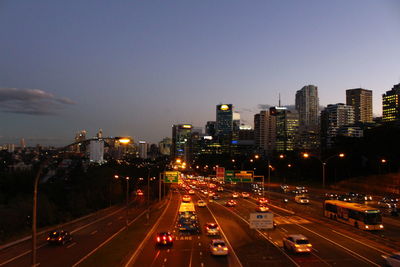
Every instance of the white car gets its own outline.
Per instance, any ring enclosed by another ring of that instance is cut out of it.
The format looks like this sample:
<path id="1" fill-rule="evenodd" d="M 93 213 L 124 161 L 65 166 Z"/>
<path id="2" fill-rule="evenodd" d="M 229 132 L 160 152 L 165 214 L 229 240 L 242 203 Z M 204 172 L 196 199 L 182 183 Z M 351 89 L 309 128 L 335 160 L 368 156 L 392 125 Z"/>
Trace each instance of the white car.
<path id="1" fill-rule="evenodd" d="M 228 255 L 228 248 L 224 240 L 218 239 L 213 239 L 210 244 L 210 251 L 212 255 L 221 256 Z"/>
<path id="2" fill-rule="evenodd" d="M 299 204 L 309 204 L 309 198 L 307 196 L 301 195 L 299 195 L 295 197 L 295 202 Z"/>
<path id="3" fill-rule="evenodd" d="M 200 207 L 205 207 L 206 206 L 206 202 L 202 200 L 198 200 L 197 202 L 197 206 Z"/>
<path id="4" fill-rule="evenodd" d="M 235 191 L 232 195 L 232 198 L 238 198 L 239 196 L 240 195 L 236 192 Z"/>
<path id="5" fill-rule="evenodd" d="M 310 253 L 312 250 L 312 246 L 308 240 L 304 235 L 298 234 L 293 234 L 287 236 L 283 238 L 283 245 L 285 249 L 290 250 L 296 253 Z"/>
<path id="6" fill-rule="evenodd" d="M 396 267 L 400 267 L 400 252 L 396 252 L 391 255 L 382 255 L 385 261 L 388 266 Z"/>

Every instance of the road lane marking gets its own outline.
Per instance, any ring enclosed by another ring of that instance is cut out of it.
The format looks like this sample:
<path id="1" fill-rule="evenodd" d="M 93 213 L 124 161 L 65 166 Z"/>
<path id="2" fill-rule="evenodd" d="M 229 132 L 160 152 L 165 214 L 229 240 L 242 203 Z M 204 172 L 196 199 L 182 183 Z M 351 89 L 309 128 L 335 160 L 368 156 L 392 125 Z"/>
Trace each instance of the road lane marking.
<path id="1" fill-rule="evenodd" d="M 67 246 L 67 248 L 70 248 L 78 243 L 75 242 Z"/>
<path id="2" fill-rule="evenodd" d="M 330 239 L 325 237 L 318 233 L 303 226 L 299 224 L 295 224 L 302 228 L 317 235 L 322 238 L 342 248 L 346 251 L 351 255 L 356 256 L 363 260 L 364 261 L 369 263 L 375 266 L 380 266 L 380 265 L 375 263 L 361 255 L 353 251 L 352 250 L 345 247 Z"/>
<path id="3" fill-rule="evenodd" d="M 201 246 L 201 243 L 199 241 L 198 246 Z"/>
<path id="4" fill-rule="evenodd" d="M 271 243 L 279 250 L 293 263 L 298 267 L 300 267 L 300 265 L 296 262 L 284 251 L 279 247 L 277 246 L 272 242 L 268 239 L 268 237 L 259 230 L 257 229 L 255 229 L 257 232 L 269 242 Z M 226 207 L 220 204 L 218 205 L 220 205 L 231 212 L 232 213 L 242 220 L 247 224 L 250 225 L 246 220 L 239 215 L 235 213 Z"/>
<path id="5" fill-rule="evenodd" d="M 280 229 L 287 233 L 289 231 L 285 229 L 286 228 L 280 227 Z"/>
<path id="6" fill-rule="evenodd" d="M 199 252 L 199 253 L 201 257 L 203 253 L 201 252 Z"/>
<path id="7" fill-rule="evenodd" d="M 167 258 L 164 258 L 164 263 L 168 262 L 167 261 Z"/>
<path id="8" fill-rule="evenodd" d="M 89 234 L 92 235 L 93 235 L 97 233 L 99 231 L 95 230 Z"/>
<path id="9" fill-rule="evenodd" d="M 156 260 L 160 254 L 161 253 L 160 250 L 158 250 L 150 266 L 153 266 Z"/>
<path id="10" fill-rule="evenodd" d="M 124 266 L 126 267 L 132 265 L 131 263 L 134 263 L 139 253 L 142 249 L 144 245 L 150 238 L 153 234 L 153 233 L 158 226 L 161 220 L 161 219 L 165 214 L 169 207 L 172 202 L 172 198 L 170 194 L 170 197 L 168 201 L 168 203 L 164 210 L 157 220 L 153 226 L 148 232 L 148 233 L 143 240 L 136 249 L 135 251 Z M 146 212 L 147 212 L 147 210 L 143 211 Z"/>
<path id="11" fill-rule="evenodd" d="M 106 225 L 108 226 L 112 225 L 112 222 L 110 222 Z"/>
<path id="12" fill-rule="evenodd" d="M 123 226 L 122 228 L 106 240 L 93 250 L 82 258 L 79 261 L 72 265 L 72 267 L 78 266 L 81 263 L 89 257 L 106 244 L 110 241 L 116 236 L 124 230 L 126 229 L 126 226 Z M 134 222 L 142 216 L 148 211 L 146 210 L 145 210 L 134 219 L 130 222 L 128 223 L 130 224 Z"/>
<path id="13" fill-rule="evenodd" d="M 336 233 L 340 235 L 348 238 L 363 245 L 378 251 L 386 255 L 390 255 L 391 254 L 384 251 L 377 248 L 371 246 L 365 243 L 359 241 L 353 238 L 343 234 L 337 231 L 333 230 L 331 230 L 331 231 Z"/>

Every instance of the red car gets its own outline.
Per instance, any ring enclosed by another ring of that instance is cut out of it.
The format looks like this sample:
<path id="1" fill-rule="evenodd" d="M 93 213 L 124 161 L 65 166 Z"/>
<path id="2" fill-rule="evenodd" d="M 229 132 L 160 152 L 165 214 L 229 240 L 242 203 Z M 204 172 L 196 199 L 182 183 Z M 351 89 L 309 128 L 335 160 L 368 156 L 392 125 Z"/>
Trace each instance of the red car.
<path id="1" fill-rule="evenodd" d="M 156 244 L 159 245 L 171 245 L 173 244 L 174 238 L 170 232 L 161 232 L 156 235 Z"/>

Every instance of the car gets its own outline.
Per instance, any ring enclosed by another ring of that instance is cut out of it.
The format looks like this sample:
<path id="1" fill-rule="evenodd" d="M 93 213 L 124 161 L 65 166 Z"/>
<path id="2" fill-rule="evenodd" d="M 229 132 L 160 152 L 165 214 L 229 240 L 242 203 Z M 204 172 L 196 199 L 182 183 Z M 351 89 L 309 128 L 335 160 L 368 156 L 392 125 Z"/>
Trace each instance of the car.
<path id="1" fill-rule="evenodd" d="M 215 223 L 206 223 L 204 227 L 205 229 L 206 235 L 219 235 L 220 233 L 220 231 L 218 225 Z"/>
<path id="2" fill-rule="evenodd" d="M 269 201 L 267 201 L 269 200 L 263 197 L 262 197 L 258 199 L 257 202 L 258 205 L 267 204 L 268 204 Z"/>
<path id="3" fill-rule="evenodd" d="M 301 204 L 309 204 L 309 200 L 308 196 L 302 195 L 296 195 L 294 199 L 296 203 Z"/>
<path id="4" fill-rule="evenodd" d="M 191 201 L 191 197 L 189 195 L 185 195 L 182 197 L 182 201 L 185 202 L 190 202 Z"/>
<path id="5" fill-rule="evenodd" d="M 328 199 L 333 200 L 338 199 L 338 194 L 334 193 L 325 193 L 325 199 Z"/>
<path id="6" fill-rule="evenodd" d="M 195 193 L 196 192 L 192 189 L 188 191 L 189 195 L 194 195 Z"/>
<path id="7" fill-rule="evenodd" d="M 220 195 L 216 194 L 215 193 L 212 197 L 213 200 L 217 200 L 220 199 Z"/>
<path id="8" fill-rule="evenodd" d="M 156 238 L 156 244 L 159 245 L 172 245 L 174 240 L 174 239 L 173 235 L 169 232 L 159 232 L 161 233 L 157 233 Z"/>
<path id="9" fill-rule="evenodd" d="M 387 266 L 398 267 L 400 266 L 400 253 L 399 251 L 394 253 L 390 255 L 382 255 L 383 260 L 384 259 Z"/>
<path id="10" fill-rule="evenodd" d="M 143 190 L 138 189 L 136 192 L 137 196 L 142 196 L 145 194 L 141 191 Z"/>
<path id="11" fill-rule="evenodd" d="M 224 191 L 223 186 L 222 188 L 221 186 L 217 188 L 218 193 L 219 192 L 223 192 Z"/>
<path id="12" fill-rule="evenodd" d="M 49 244 L 63 245 L 68 242 L 70 242 L 72 241 L 72 237 L 68 231 L 62 230 L 57 230 L 49 233 L 47 239 L 46 239 Z"/>
<path id="13" fill-rule="evenodd" d="M 255 210 L 257 211 L 255 212 L 267 212 L 269 211 L 269 207 L 265 205 L 258 205 Z"/>
<path id="14" fill-rule="evenodd" d="M 383 197 L 378 203 L 379 207 L 384 208 L 397 208 L 398 203 L 398 199 L 393 197 Z"/>
<path id="15" fill-rule="evenodd" d="M 213 197 L 215 194 L 215 192 L 211 191 L 209 191 L 208 194 L 209 197 Z"/>
<path id="16" fill-rule="evenodd" d="M 309 241 L 304 235 L 300 234 L 290 234 L 292 235 L 285 236 L 283 239 L 283 244 L 284 248 L 293 252 L 298 253 L 311 253 L 312 251 L 312 246 Z"/>
<path id="17" fill-rule="evenodd" d="M 245 198 L 249 198 L 250 194 L 247 192 L 242 192 L 242 197 Z"/>
<path id="18" fill-rule="evenodd" d="M 210 251 L 212 255 L 219 256 L 223 256 L 228 255 L 228 248 L 224 240 L 220 239 L 212 239 L 210 243 Z"/>
<path id="19" fill-rule="evenodd" d="M 232 198 L 238 198 L 239 197 L 239 193 L 235 192 L 232 194 Z"/>
<path id="20" fill-rule="evenodd" d="M 203 200 L 198 200 L 197 202 L 197 206 L 200 207 L 206 207 L 206 202 Z"/>
<path id="21" fill-rule="evenodd" d="M 237 202 L 233 200 L 230 200 L 226 202 L 226 206 L 229 207 L 233 207 L 237 205 Z"/>
<path id="22" fill-rule="evenodd" d="M 208 195 L 209 192 L 207 190 L 203 190 L 202 192 L 204 195 Z"/>
<path id="23" fill-rule="evenodd" d="M 303 186 L 298 186 L 297 185 L 296 190 L 300 192 L 298 193 L 306 193 L 309 191 Z"/>

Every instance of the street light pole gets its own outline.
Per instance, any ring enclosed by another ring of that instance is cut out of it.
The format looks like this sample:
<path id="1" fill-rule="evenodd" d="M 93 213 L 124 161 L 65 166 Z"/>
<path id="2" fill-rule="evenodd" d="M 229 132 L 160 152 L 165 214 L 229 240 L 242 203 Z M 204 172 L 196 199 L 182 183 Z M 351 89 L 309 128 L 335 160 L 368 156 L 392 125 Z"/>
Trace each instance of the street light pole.
<path id="1" fill-rule="evenodd" d="M 322 185 L 323 189 L 325 189 L 325 184 L 326 174 L 325 170 L 326 172 L 326 164 L 327 164 L 326 162 L 322 162 L 322 176 L 323 182 L 322 180 L 323 184 Z"/>
<path id="2" fill-rule="evenodd" d="M 268 198 L 270 198 L 270 184 L 271 172 L 270 167 L 271 169 L 269 157 L 268 159 Z"/>
<path id="3" fill-rule="evenodd" d="M 129 177 L 126 177 L 126 227 L 128 227 L 128 223 L 129 209 L 128 203 L 129 205 Z"/>

